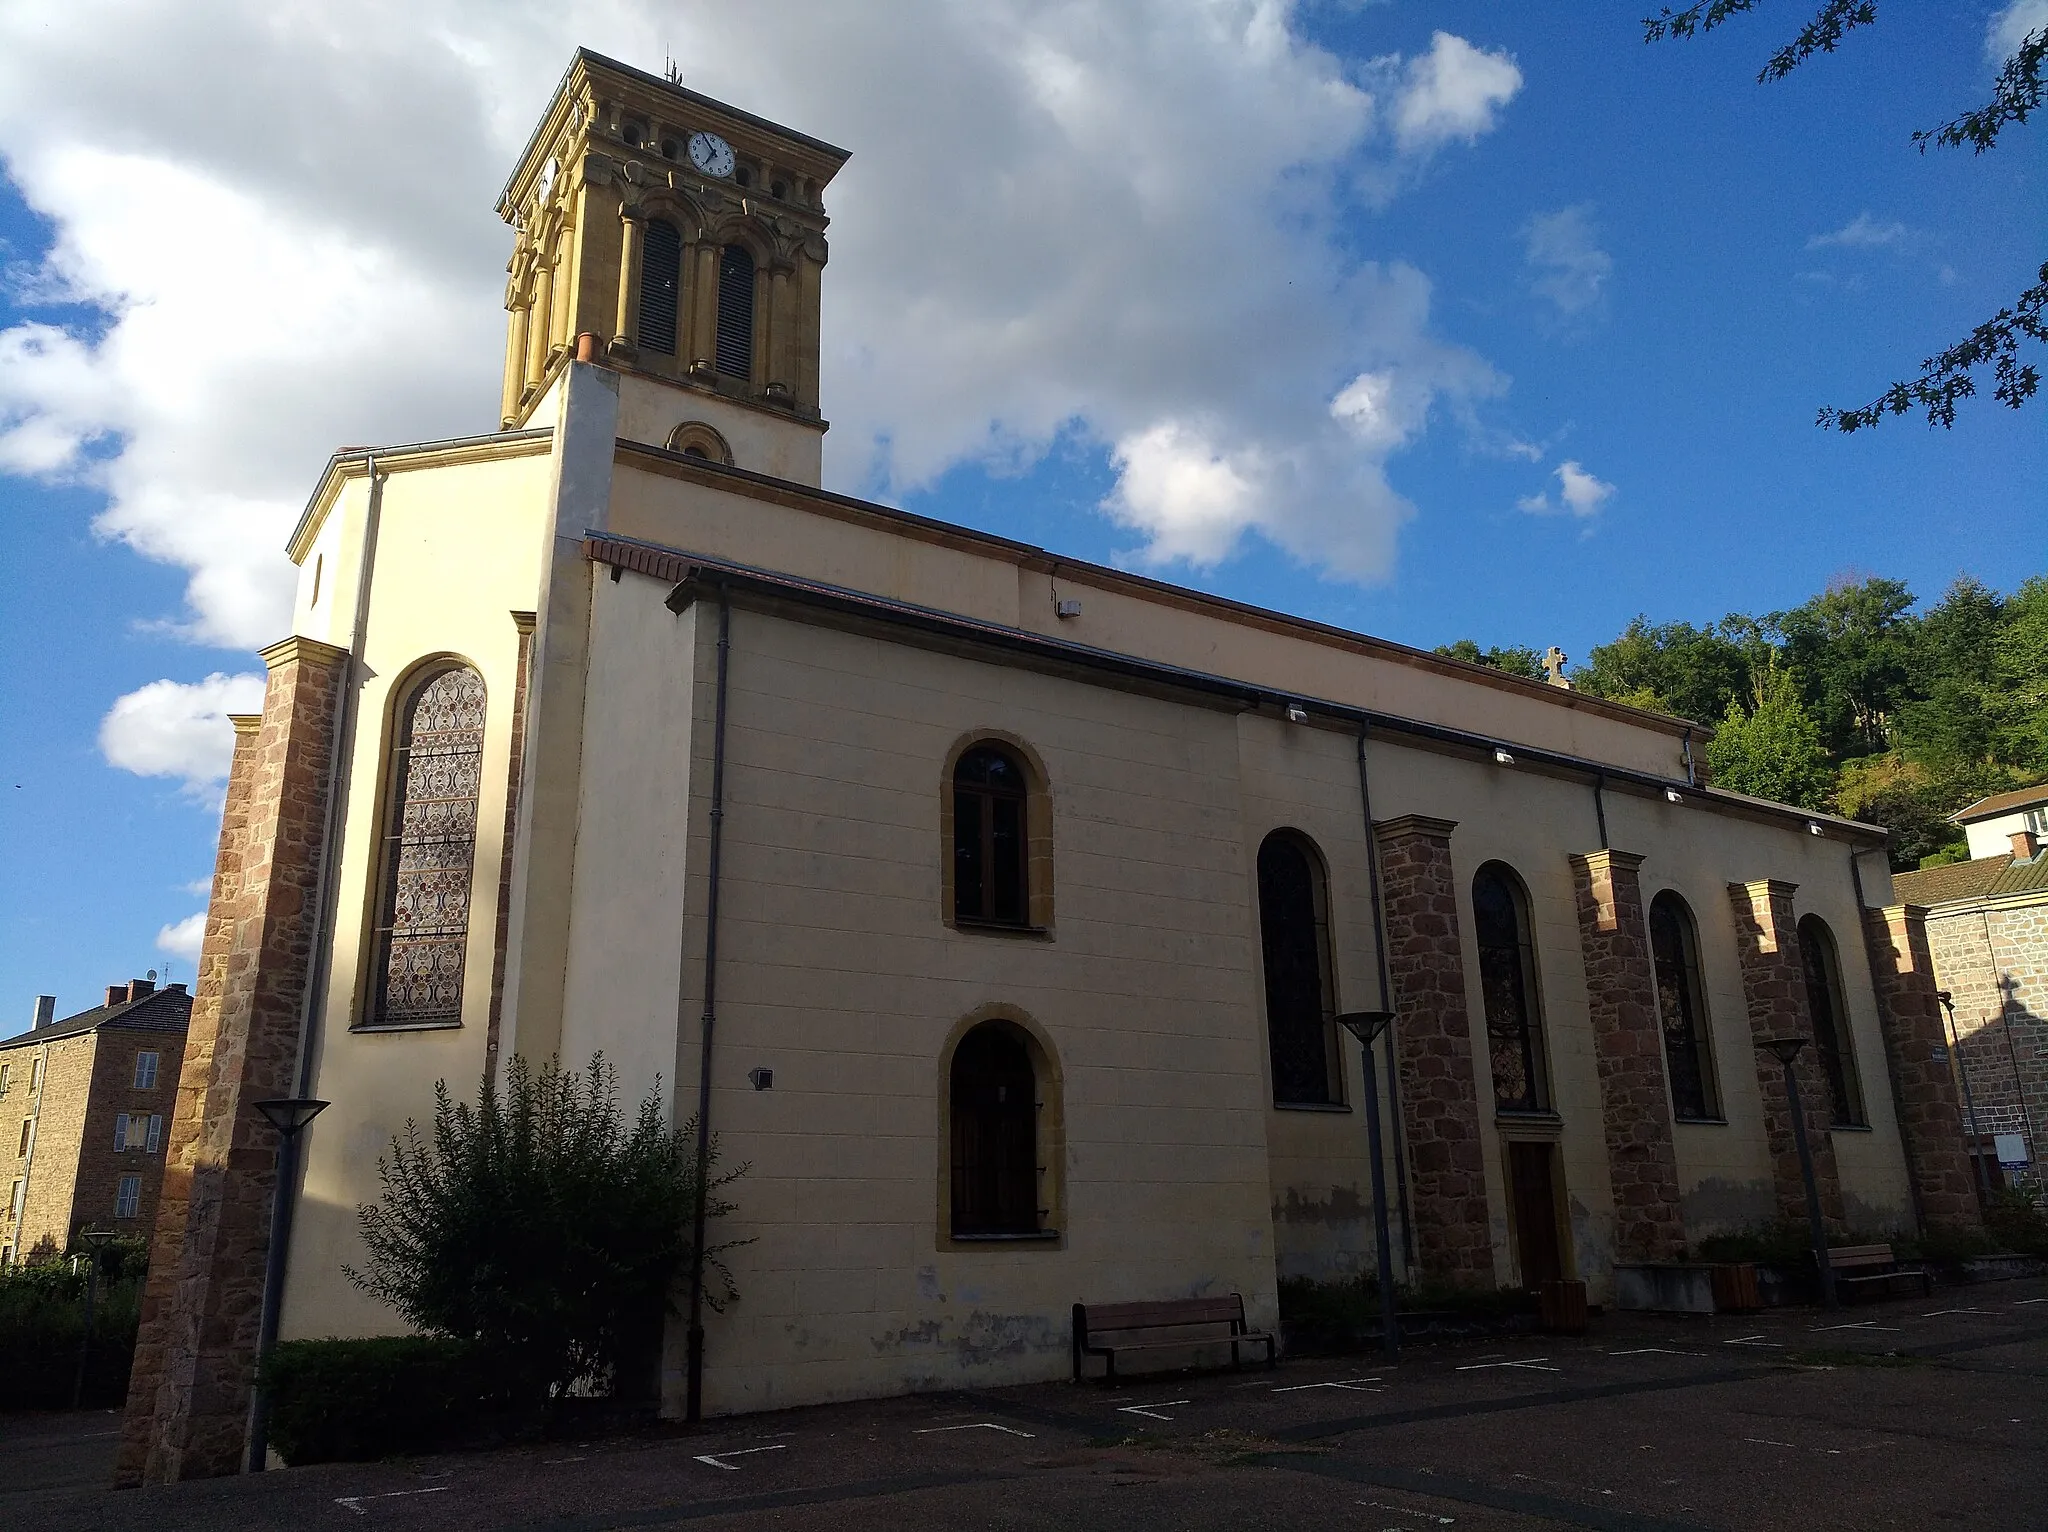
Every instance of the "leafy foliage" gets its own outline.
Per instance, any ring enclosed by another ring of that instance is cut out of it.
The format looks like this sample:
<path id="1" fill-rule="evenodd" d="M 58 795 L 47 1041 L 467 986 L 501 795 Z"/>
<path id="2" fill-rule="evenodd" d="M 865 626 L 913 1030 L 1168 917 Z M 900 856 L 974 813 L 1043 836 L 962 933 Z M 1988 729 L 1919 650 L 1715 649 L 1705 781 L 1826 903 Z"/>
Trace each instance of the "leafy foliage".
<path id="1" fill-rule="evenodd" d="M 1753 707 L 1747 712 L 1733 700 L 1708 747 L 1708 762 L 1716 785 L 1758 797 L 1814 809 L 1825 807 L 1832 783 L 1828 760 L 1817 726 L 1802 704 L 1793 674 L 1774 665 L 1757 679 Z"/>
<path id="2" fill-rule="evenodd" d="M 1525 646 L 1480 648 L 1472 639 L 1459 639 L 1450 644 L 1437 647 L 1434 652 L 1439 655 L 1467 663 L 1482 665 L 1526 678 L 1541 680 L 1545 675 L 1539 651 Z"/>
<path id="3" fill-rule="evenodd" d="M 262 1364 L 261 1386 L 269 1402 L 269 1443 L 289 1465 L 336 1461 L 363 1461 L 471 1444 L 483 1445 L 529 1433 L 539 1424 L 519 1376 L 499 1353 L 478 1343 L 441 1336 L 410 1335 L 367 1338 L 302 1340 L 279 1343 Z"/>
<path id="4" fill-rule="evenodd" d="M 1878 425 L 1885 417 L 1923 409 L 1930 424 L 1952 428 L 1958 402 L 1977 393 L 1973 373 L 1988 364 L 1994 371 L 1994 398 L 2016 410 L 2039 390 L 2039 368 L 2019 359 L 2021 341 L 2048 342 L 2048 263 L 2042 264 L 2036 284 L 1956 344 L 1922 362 L 1920 377 L 1894 383 L 1866 407 L 1842 409 L 1825 406 L 1817 412 L 1817 424 L 1846 434 Z M 1915 130 L 1910 139 L 1924 154 L 1929 147 L 1971 147 L 1979 155 L 1991 149 L 2005 127 L 2023 124 L 2042 104 L 2048 56 L 2048 27 L 2030 31 L 2004 62 L 1994 82 L 1992 100 L 1933 129 Z M 1772 56 L 1757 76 L 1760 84 L 1783 78 L 1817 52 L 1834 52 L 1848 30 L 1876 22 L 1876 0 L 1827 0 L 1794 40 Z M 1713 30 L 1737 14 L 1753 10 L 1758 0 L 1704 0 L 1676 12 L 1666 7 L 1658 17 L 1644 18 L 1645 42 L 1689 38 Z"/>
<path id="5" fill-rule="evenodd" d="M 0 1273 L 0 1410 L 68 1408 L 84 1336 L 85 1270 L 72 1271 L 67 1262 L 14 1267 Z M 141 1274 L 119 1274 L 119 1261 L 111 1256 L 105 1261 L 94 1308 L 93 1333 L 82 1399 L 87 1408 L 117 1407 L 125 1398 L 139 1320 Z"/>
<path id="6" fill-rule="evenodd" d="M 585 1071 L 563 1071 L 553 1061 L 539 1074 L 515 1059 L 502 1096 L 486 1075 L 474 1106 L 454 1101 L 445 1081 L 438 1082 L 431 1137 L 411 1122 L 379 1163 L 383 1202 L 358 1209 L 369 1265 L 348 1278 L 423 1331 L 482 1343 L 512 1361 L 531 1388 L 557 1398 L 577 1387 L 640 1385 L 655 1354 L 671 1288 L 692 1256 L 691 1220 L 697 1198 L 696 1123 L 669 1129 L 658 1096 L 649 1095 L 629 1126 L 616 1100 L 616 1072 L 599 1054 Z M 705 1294 L 714 1309 L 737 1296 L 729 1271 L 717 1257 L 729 1244 L 706 1248 L 706 1267 L 718 1280 Z M 704 1188 L 711 1218 L 735 1210 L 720 1192 L 746 1171 L 745 1165 L 716 1174 Z"/>

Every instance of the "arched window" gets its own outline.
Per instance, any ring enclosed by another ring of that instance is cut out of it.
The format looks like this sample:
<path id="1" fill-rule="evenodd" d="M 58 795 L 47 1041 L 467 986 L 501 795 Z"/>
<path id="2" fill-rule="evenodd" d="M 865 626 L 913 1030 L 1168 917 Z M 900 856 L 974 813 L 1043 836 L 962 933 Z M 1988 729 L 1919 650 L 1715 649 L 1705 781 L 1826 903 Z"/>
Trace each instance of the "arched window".
<path id="1" fill-rule="evenodd" d="M 1853 1051 L 1850 1045 L 1848 1016 L 1844 1000 L 1837 950 L 1829 927 L 1815 915 L 1800 919 L 1798 929 L 1809 1006 L 1812 1017 L 1816 1055 L 1828 1090 L 1833 1125 L 1862 1126 L 1865 1122 Z"/>
<path id="2" fill-rule="evenodd" d="M 1257 864 L 1258 894 L 1268 1034 L 1275 1102 L 1287 1104 L 1330 1104 L 1338 1101 L 1327 892 L 1318 859 L 1306 841 L 1296 833 L 1282 830 L 1269 834 L 1260 847 Z"/>
<path id="3" fill-rule="evenodd" d="M 950 1074 L 951 1232 L 955 1238 L 1026 1235 L 1040 1232 L 1040 1181 L 1037 1089 L 1029 1045 L 1019 1027 L 992 1019 L 970 1029 L 955 1047 Z"/>
<path id="4" fill-rule="evenodd" d="M 1001 746 L 982 743 L 962 754 L 953 773 L 953 857 L 955 918 L 958 922 L 1024 926 L 1029 923 L 1027 796 L 1028 780 L 1022 762 Z"/>
<path id="5" fill-rule="evenodd" d="M 725 245 L 720 252 L 716 342 L 716 362 L 718 373 L 740 380 L 751 379 L 753 349 L 755 262 L 750 252 L 739 245 Z"/>
<path id="6" fill-rule="evenodd" d="M 642 350 L 672 355 L 676 351 L 681 273 L 681 236 L 675 225 L 663 219 L 650 219 L 646 225 L 642 249 L 638 345 Z"/>
<path id="7" fill-rule="evenodd" d="M 1696 928 L 1682 897 L 1666 889 L 1651 902 L 1649 925 L 1653 964 L 1674 1115 L 1681 1119 L 1710 1119 L 1719 1117 L 1703 985 L 1701 981 Z"/>
<path id="8" fill-rule="evenodd" d="M 1503 1111 L 1542 1111 L 1548 1109 L 1537 985 L 1526 896 L 1518 877 L 1502 863 L 1491 863 L 1481 868 L 1473 884 L 1474 923 L 1497 1109 Z"/>
<path id="9" fill-rule="evenodd" d="M 368 1025 L 376 1026 L 456 1025 L 460 1024 L 485 716 L 485 688 L 478 672 L 458 662 L 432 669 L 416 680 L 400 707 L 390 769 Z"/>

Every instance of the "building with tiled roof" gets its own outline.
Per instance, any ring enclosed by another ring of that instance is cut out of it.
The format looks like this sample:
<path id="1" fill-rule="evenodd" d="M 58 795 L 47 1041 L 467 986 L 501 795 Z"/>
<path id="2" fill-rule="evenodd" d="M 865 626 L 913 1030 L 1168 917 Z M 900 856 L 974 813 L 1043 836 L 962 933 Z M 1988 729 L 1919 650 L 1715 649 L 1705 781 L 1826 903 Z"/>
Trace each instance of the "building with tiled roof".
<path id="1" fill-rule="evenodd" d="M 2028 787 L 1988 796 L 1963 808 L 1951 817 L 1965 830 L 1972 859 L 1987 859 L 2005 851 L 2013 835 L 2030 834 L 2039 842 L 2048 843 L 2048 781 Z"/>
<path id="2" fill-rule="evenodd" d="M 145 1238 L 153 1226 L 165 1158 L 164 1153 L 191 1012 L 191 999 L 182 983 L 159 988 L 150 979 L 109 986 L 102 1005 L 56 1020 L 53 997 L 39 997 L 33 1027 L 0 1043 L 0 1177 L 7 1190 L 4 1221 L 0 1221 L 0 1266 L 62 1253 L 86 1224 Z"/>

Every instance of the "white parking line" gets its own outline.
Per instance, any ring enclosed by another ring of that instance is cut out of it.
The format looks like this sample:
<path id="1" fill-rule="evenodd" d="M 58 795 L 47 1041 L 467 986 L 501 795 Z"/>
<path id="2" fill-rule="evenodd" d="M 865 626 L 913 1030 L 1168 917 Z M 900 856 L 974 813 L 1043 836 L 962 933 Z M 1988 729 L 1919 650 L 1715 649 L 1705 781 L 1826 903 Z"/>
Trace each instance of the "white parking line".
<path id="1" fill-rule="evenodd" d="M 1548 1361 L 1547 1356 L 1528 1359 L 1468 1364 L 1459 1366 L 1455 1370 L 1462 1371 L 1512 1367 L 1553 1372 L 1561 1372 L 1561 1368 L 1542 1365 Z"/>
<path id="2" fill-rule="evenodd" d="M 913 1434 L 934 1434 L 971 1429 L 989 1429 L 1020 1437 L 1031 1438 L 1035 1435 L 991 1422 L 978 1422 L 935 1428 L 919 1428 Z"/>
<path id="3" fill-rule="evenodd" d="M 1678 1356 L 1696 1357 L 1703 1354 L 1658 1347 L 1645 1347 L 1625 1350 L 1612 1350 L 1607 1353 L 1612 1356 L 1629 1356 L 1645 1354 L 1662 1354 Z"/>
<path id="4" fill-rule="evenodd" d="M 1761 1438 L 1744 1438 L 1746 1442 L 1757 1444 L 1770 1445 L 1796 1450 L 1796 1444 Z"/>
<path id="5" fill-rule="evenodd" d="M 738 1471 L 739 1466 L 722 1460 L 724 1458 L 784 1449 L 788 1443 L 777 1443 L 769 1446 L 746 1449 L 729 1450 L 719 1454 L 708 1454 L 695 1456 L 695 1461 L 718 1468 L 730 1471 Z"/>
<path id="6" fill-rule="evenodd" d="M 1859 1329 L 1882 1330 L 1896 1333 L 1900 1327 L 1883 1326 L 1867 1321 L 1846 1323 L 1828 1326 L 1809 1327 L 1811 1333 L 1822 1333 L 1836 1331 Z"/>
<path id="7" fill-rule="evenodd" d="M 1280 1387 L 1273 1387 L 1270 1392 L 1290 1392 L 1310 1389 L 1329 1388 L 1357 1391 L 1385 1391 L 1362 1386 L 1381 1383 L 1380 1377 L 1372 1377 L 1338 1381 L 1330 1381 Z"/>
<path id="8" fill-rule="evenodd" d="M 1938 1317 L 1962 1314 L 1989 1315 L 1992 1311 L 1975 1308 L 1953 1308 L 1939 1311 L 1928 1311 L 1918 1317 Z"/>
<path id="9" fill-rule="evenodd" d="M 1768 1341 L 1763 1333 L 1750 1336 L 1730 1339 L 1722 1343 L 1728 1345 L 1761 1345 L 1776 1348 L 1781 1348 L 1783 1343 Z"/>
<path id="10" fill-rule="evenodd" d="M 1456 1518 L 1441 1516 L 1417 1510 L 1411 1507 L 1404 1507 L 1382 1502 L 1372 1501 L 1370 1502 L 1356 1502 L 1362 1506 L 1391 1510 L 1403 1515 L 1414 1516 L 1420 1519 L 1445 1526 L 1454 1525 Z"/>
<path id="11" fill-rule="evenodd" d="M 2048 1297 L 2027 1300 L 2020 1300 L 2011 1305 L 2016 1307 L 2042 1303 L 2048 1303 Z"/>
<path id="12" fill-rule="evenodd" d="M 1161 1420 L 1171 1420 L 1173 1417 L 1157 1413 L 1156 1409 L 1134 1405 L 1121 1407 L 1119 1413 L 1134 1413 Z M 1189 1404 L 1192 1400 L 1158 1401 L 1158 1408 Z"/>
<path id="13" fill-rule="evenodd" d="M 367 1500 L 398 1497 L 440 1492 L 447 1490 L 450 1486 L 440 1485 L 427 1488 L 354 1496 L 336 1497 L 335 1503 L 346 1507 L 359 1516 L 368 1514 L 361 1502 Z"/>

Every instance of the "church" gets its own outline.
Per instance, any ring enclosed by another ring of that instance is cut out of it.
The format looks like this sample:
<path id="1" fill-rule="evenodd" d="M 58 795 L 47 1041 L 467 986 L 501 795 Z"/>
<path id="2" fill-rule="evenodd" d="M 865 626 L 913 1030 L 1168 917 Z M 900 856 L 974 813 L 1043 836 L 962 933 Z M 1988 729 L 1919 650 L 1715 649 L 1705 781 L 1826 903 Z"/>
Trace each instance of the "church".
<path id="1" fill-rule="evenodd" d="M 1704 777 L 1704 727 L 841 495 L 821 488 L 820 316 L 828 257 L 826 193 L 847 151 L 585 51 L 574 58 L 500 198 L 512 234 L 501 429 L 484 436 L 337 452 L 288 541 L 299 579 L 291 629 L 269 647 L 263 712 L 239 718 L 120 1465 L 129 1483 L 236 1471 L 246 1435 L 266 1257 L 278 1237 L 283 1338 L 389 1333 L 401 1324 L 347 1282 L 379 1157 L 444 1079 L 459 1097 L 511 1060 L 615 1061 L 628 1104 L 657 1089 L 678 1123 L 700 1113 L 744 1176 L 722 1228 L 741 1298 L 692 1337 L 676 1318 L 662 1365 L 665 1412 L 718 1414 L 1065 1374 L 1073 1304 L 1242 1293 L 1254 1326 L 1272 1330 L 1283 1278 L 1347 1279 L 1374 1263 L 1365 1080 L 1376 1080 L 1396 1264 L 1404 1279 L 1492 1290 L 1575 1278 L 1609 1302 L 1616 1264 L 1667 1261 L 1704 1236 L 1807 1213 L 1780 1065 L 1759 1041 L 1796 1036 L 1822 1213 L 1838 1232 L 1977 1220 L 1919 909 L 1893 901 L 1882 828 L 1719 791 Z M 280 1189 L 276 1137 L 255 1101 L 322 1099 Z M 1368 1074 L 1340 1015 L 1391 1011 Z"/>

